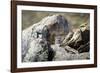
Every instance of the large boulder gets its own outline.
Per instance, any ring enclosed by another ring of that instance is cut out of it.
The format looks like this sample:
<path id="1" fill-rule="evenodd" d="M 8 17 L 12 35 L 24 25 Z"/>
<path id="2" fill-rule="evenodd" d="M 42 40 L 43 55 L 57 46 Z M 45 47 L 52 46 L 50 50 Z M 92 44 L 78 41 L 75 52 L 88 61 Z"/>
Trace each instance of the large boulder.
<path id="1" fill-rule="evenodd" d="M 68 26 L 68 22 L 67 21 L 63 16 L 59 15 L 51 15 L 53 16 L 48 16 L 44 18 L 39 22 L 35 24 L 34 24 L 26 29 L 24 31 L 23 29 L 22 36 L 22 61 L 27 62 L 42 61 L 51 61 L 53 57 L 54 51 L 53 53 L 53 49 L 50 47 L 50 43 L 51 45 L 53 40 L 55 43 L 56 36 L 65 35 L 69 32 Z M 54 39 L 51 38 L 55 37 L 54 38 Z M 61 40 L 64 38 L 60 39 Z"/>
<path id="2" fill-rule="evenodd" d="M 46 61 L 50 61 L 71 60 L 88 59 L 89 59 L 90 55 L 89 57 L 89 48 L 90 50 L 89 43 L 89 29 L 87 29 L 87 25 L 86 24 L 82 24 L 75 32 L 69 32 L 69 26 L 67 20 L 61 15 L 51 15 L 53 16 L 48 16 L 44 18 L 39 22 L 35 24 L 34 24 L 26 29 L 24 31 L 23 29 L 22 36 L 22 61 L 25 62 L 31 62 Z"/>

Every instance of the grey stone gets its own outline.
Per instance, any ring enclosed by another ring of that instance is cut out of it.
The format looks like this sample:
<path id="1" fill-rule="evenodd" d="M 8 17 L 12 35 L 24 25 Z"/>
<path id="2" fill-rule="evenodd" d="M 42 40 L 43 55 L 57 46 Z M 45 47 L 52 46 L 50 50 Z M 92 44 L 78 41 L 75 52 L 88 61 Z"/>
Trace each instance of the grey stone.
<path id="1" fill-rule="evenodd" d="M 43 61 L 51 61 L 54 55 L 53 49 L 50 47 L 50 44 L 52 44 L 51 41 L 50 41 L 53 34 L 56 36 L 64 34 L 66 35 L 69 31 L 68 27 L 68 23 L 67 21 L 63 16 L 59 15 L 51 15 L 53 16 L 48 16 L 44 18 L 39 22 L 35 24 L 33 24 L 33 25 L 29 27 L 24 30 L 23 29 L 22 36 L 22 61 L 27 62 Z M 55 42 L 55 37 L 54 40 Z"/>

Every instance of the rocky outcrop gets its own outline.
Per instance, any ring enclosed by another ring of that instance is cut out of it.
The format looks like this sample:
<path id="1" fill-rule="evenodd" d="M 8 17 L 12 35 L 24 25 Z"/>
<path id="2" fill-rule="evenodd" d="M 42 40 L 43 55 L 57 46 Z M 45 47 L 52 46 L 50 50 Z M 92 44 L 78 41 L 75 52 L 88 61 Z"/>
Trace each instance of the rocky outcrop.
<path id="1" fill-rule="evenodd" d="M 22 36 L 22 61 L 25 62 L 30 62 L 47 61 L 53 61 L 68 60 L 85 59 L 89 59 L 89 48 L 90 50 L 89 43 L 89 30 L 85 27 L 88 25 L 83 26 L 83 24 L 78 28 L 80 29 L 78 29 L 74 32 L 70 32 L 69 27 L 69 25 L 66 19 L 61 15 L 51 15 L 53 16 L 49 16 L 44 18 L 39 22 L 35 24 L 34 24 L 26 29 L 24 31 L 23 29 Z"/>
<path id="2" fill-rule="evenodd" d="M 89 25 L 83 24 L 85 25 L 82 24 L 80 28 L 79 26 L 79 30 L 78 28 L 74 33 L 72 32 L 71 32 L 66 36 L 61 45 L 62 46 L 66 46 L 67 45 L 75 49 L 81 53 L 84 52 L 89 52 L 90 46 L 89 47 L 90 44 L 89 43 L 90 39 L 89 41 L 90 37 L 89 39 L 90 35 L 90 32 L 87 26 Z M 70 37 L 70 38 L 69 39 L 69 37 Z"/>
<path id="3" fill-rule="evenodd" d="M 63 16 L 59 15 L 52 15 L 54 16 L 49 16 L 43 19 L 39 22 L 35 24 L 34 24 L 28 28 L 24 30 L 23 29 L 22 38 L 22 59 L 24 60 L 21 60 L 25 62 L 30 61 L 30 62 L 33 61 L 45 61 L 52 60 L 52 57 L 55 55 L 53 55 L 54 53 L 52 49 L 51 47 L 50 49 L 50 44 L 52 44 L 51 40 L 55 42 L 55 37 L 61 34 L 67 35 L 66 34 L 69 32 L 68 29 L 69 31 L 68 27 L 68 23 L 67 21 Z M 51 39 L 53 36 L 54 38 L 53 40 Z"/>

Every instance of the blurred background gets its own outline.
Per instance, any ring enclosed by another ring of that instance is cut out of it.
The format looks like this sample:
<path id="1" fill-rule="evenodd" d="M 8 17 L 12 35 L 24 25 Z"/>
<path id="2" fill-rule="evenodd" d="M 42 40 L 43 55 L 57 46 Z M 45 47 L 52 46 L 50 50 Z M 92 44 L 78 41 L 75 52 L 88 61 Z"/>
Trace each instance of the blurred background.
<path id="1" fill-rule="evenodd" d="M 77 29 L 80 25 L 84 23 L 88 23 L 89 26 L 90 14 L 88 13 L 78 13 L 64 12 L 53 12 L 41 11 L 37 12 L 39 11 L 32 11 L 26 10 L 22 10 L 22 30 L 23 30 L 28 27 L 34 24 L 35 23 L 36 23 L 42 20 L 44 17 L 49 16 L 56 14 L 59 14 L 65 17 L 68 22 L 71 26 L 71 28 Z"/>

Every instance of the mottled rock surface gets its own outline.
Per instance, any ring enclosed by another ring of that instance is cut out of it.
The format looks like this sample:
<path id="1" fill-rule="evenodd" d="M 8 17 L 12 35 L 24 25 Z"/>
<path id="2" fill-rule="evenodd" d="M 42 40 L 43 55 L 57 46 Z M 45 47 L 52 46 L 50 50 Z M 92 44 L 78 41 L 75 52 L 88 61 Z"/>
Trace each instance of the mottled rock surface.
<path id="1" fill-rule="evenodd" d="M 90 31 L 88 27 L 88 25 L 84 24 L 83 26 L 83 24 L 78 28 L 80 29 L 77 29 L 74 33 L 72 32 L 69 33 L 65 38 L 61 44 L 61 46 L 66 46 L 67 45 L 79 51 L 80 53 L 85 52 L 89 52 L 90 46 L 89 47 L 90 43 L 89 45 L 90 39 Z"/>
<path id="2" fill-rule="evenodd" d="M 64 34 L 64 35 L 68 33 L 69 32 L 68 29 L 69 31 L 68 27 L 68 23 L 67 21 L 63 16 L 59 15 L 52 15 L 54 16 L 50 16 L 46 17 L 39 22 L 35 24 L 34 24 L 28 28 L 24 30 L 23 29 L 22 38 L 22 55 L 23 61 L 47 61 L 52 59 L 48 58 L 48 56 L 52 56 L 53 53 L 51 47 L 50 49 L 50 44 L 51 44 L 53 43 L 49 40 L 51 40 L 55 42 L 55 37 L 59 35 Z M 54 37 L 54 40 L 50 39 L 53 37 Z M 45 47 L 43 46 L 44 44 L 45 46 Z M 53 36 L 54 35 L 56 36 Z"/>
<path id="3" fill-rule="evenodd" d="M 22 61 L 25 62 L 31 62 L 48 61 L 53 61 L 68 60 L 72 60 L 85 59 L 89 59 L 90 55 L 89 57 L 89 48 L 90 50 L 89 43 L 89 29 L 85 28 L 88 26 L 85 24 L 79 27 L 79 29 L 78 29 L 74 32 L 70 32 L 69 27 L 69 25 L 67 21 L 64 17 L 65 16 L 59 15 L 51 15 L 53 16 L 48 16 L 44 18 L 39 22 L 35 24 L 34 24 L 26 29 L 24 31 L 23 29 L 22 36 Z"/>

